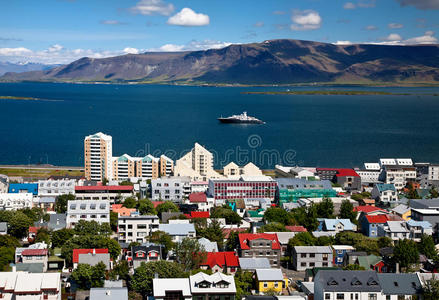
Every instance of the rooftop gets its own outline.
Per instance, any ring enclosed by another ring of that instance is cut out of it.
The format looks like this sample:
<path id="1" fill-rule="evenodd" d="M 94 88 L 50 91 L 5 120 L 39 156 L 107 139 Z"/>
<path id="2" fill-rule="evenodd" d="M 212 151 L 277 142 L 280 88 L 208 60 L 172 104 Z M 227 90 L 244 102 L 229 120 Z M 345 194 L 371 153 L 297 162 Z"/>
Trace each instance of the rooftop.
<path id="1" fill-rule="evenodd" d="M 256 275 L 259 281 L 283 281 L 284 279 L 281 269 L 256 269 Z"/>
<path id="2" fill-rule="evenodd" d="M 279 242 L 276 234 L 258 233 L 252 234 L 254 233 L 240 233 L 239 236 L 240 245 L 241 249 L 250 249 L 248 242 L 257 239 L 263 239 L 272 241 L 272 249 L 277 250 L 275 249 L 280 249 L 280 244 Z"/>

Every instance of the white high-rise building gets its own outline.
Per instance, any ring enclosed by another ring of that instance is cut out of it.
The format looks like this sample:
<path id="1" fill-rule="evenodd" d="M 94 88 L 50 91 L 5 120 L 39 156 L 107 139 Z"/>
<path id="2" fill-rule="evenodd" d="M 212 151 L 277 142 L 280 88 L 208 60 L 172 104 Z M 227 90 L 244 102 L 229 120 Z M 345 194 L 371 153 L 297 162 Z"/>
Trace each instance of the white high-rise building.
<path id="1" fill-rule="evenodd" d="M 98 133 L 85 137 L 84 142 L 84 156 L 85 172 L 85 176 L 87 180 L 92 180 L 101 181 L 105 179 L 109 180 L 112 179 L 113 173 L 112 148 L 112 137 L 108 135 L 98 132 Z"/>

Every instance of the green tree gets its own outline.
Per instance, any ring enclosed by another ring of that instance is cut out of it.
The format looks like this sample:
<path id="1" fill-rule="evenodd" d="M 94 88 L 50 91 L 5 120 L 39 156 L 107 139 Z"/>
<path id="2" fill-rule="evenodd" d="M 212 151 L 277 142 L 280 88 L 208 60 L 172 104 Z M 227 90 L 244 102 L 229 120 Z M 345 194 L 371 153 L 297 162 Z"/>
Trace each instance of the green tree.
<path id="1" fill-rule="evenodd" d="M 149 241 L 153 243 L 163 245 L 165 249 L 164 248 L 165 254 L 164 252 L 165 256 L 170 250 L 174 249 L 175 245 L 176 244 L 172 241 L 172 237 L 167 233 L 162 231 L 155 231 L 153 232 L 152 232 L 149 238 Z"/>
<path id="2" fill-rule="evenodd" d="M 157 215 L 157 212 L 152 202 L 148 199 L 142 199 L 140 200 L 139 200 L 137 208 L 138 210 L 141 215 Z"/>
<path id="3" fill-rule="evenodd" d="M 343 270 L 359 271 L 364 270 L 366 269 L 364 267 L 357 264 L 350 264 L 348 265 L 344 267 L 343 266 Z"/>
<path id="4" fill-rule="evenodd" d="M 267 224 L 266 224 L 258 228 L 258 232 L 262 233 L 265 232 L 287 232 L 288 230 L 286 229 L 284 224 L 277 222 L 272 222 Z"/>
<path id="5" fill-rule="evenodd" d="M 105 271 L 106 267 L 103 262 L 99 262 L 96 266 L 91 266 L 87 264 L 79 264 L 77 268 L 73 271 L 71 276 L 80 289 L 89 289 L 95 287 L 103 287 L 104 282 L 105 278 Z"/>
<path id="6" fill-rule="evenodd" d="M 277 222 L 275 223 L 280 223 L 284 225 L 290 225 L 292 220 L 291 221 L 291 217 L 288 213 L 288 212 L 281 208 L 277 207 L 270 207 L 269 209 L 268 207 L 264 214 L 264 220 L 266 223 Z"/>
<path id="7" fill-rule="evenodd" d="M 350 201 L 346 199 L 347 200 L 343 200 L 340 209 L 340 218 L 345 219 L 349 219 L 352 221 L 350 222 L 356 223 L 357 212 L 352 209 L 354 209 L 353 205 Z"/>
<path id="8" fill-rule="evenodd" d="M 41 242 L 43 242 L 47 244 L 48 245 L 50 245 L 51 239 L 50 231 L 45 227 L 42 227 L 38 229 L 35 240 L 36 243 Z"/>
<path id="9" fill-rule="evenodd" d="M 434 186 L 430 189 L 429 194 L 430 192 L 430 198 L 439 198 L 439 193 Z"/>
<path id="10" fill-rule="evenodd" d="M 379 249 L 380 248 L 392 247 L 393 246 L 393 242 L 391 238 L 387 237 L 379 237 L 377 241 Z"/>
<path id="11" fill-rule="evenodd" d="M 423 282 L 422 283 L 424 284 L 423 289 L 423 299 L 426 300 L 434 300 L 439 299 L 439 280 L 435 277 L 434 273 L 432 277 L 430 280 L 426 280 Z"/>
<path id="12" fill-rule="evenodd" d="M 334 238 L 330 236 L 321 236 L 317 238 L 315 244 L 317 246 L 329 246 L 334 244 Z"/>
<path id="13" fill-rule="evenodd" d="M 91 221 L 79 220 L 79 221 L 75 226 L 74 230 L 77 235 L 100 235 L 109 236 L 112 232 L 110 225 L 108 223 L 104 223 L 100 224 L 99 223 L 95 221 Z"/>
<path id="14" fill-rule="evenodd" d="M 0 235 L 0 247 L 11 247 L 15 248 L 20 246 L 20 244 L 17 238 L 14 237 L 9 235 Z"/>
<path id="15" fill-rule="evenodd" d="M 13 218 L 9 220 L 9 233 L 13 236 L 19 238 L 19 239 L 27 236 L 29 227 L 33 225 L 33 221 L 27 215 L 20 211 L 16 211 L 13 216 Z"/>
<path id="16" fill-rule="evenodd" d="M 430 235 L 423 234 L 421 237 L 421 240 L 419 244 L 418 243 L 418 248 L 419 252 L 425 255 L 429 258 L 432 259 L 436 257 L 438 255 L 436 250 L 434 241 L 432 236 Z"/>
<path id="17" fill-rule="evenodd" d="M 212 242 L 216 242 L 219 248 L 222 249 L 224 245 L 224 236 L 221 225 L 216 219 L 211 219 L 211 223 L 207 226 L 204 229 L 203 227 L 197 228 L 197 237 L 203 237 L 211 241 Z M 207 219 L 202 219 L 205 220 Z"/>
<path id="18" fill-rule="evenodd" d="M 110 225 L 111 229 L 113 232 L 117 232 L 118 220 L 118 213 L 111 211 L 110 212 Z"/>
<path id="19" fill-rule="evenodd" d="M 234 277 L 236 289 L 236 297 L 237 299 L 241 299 L 245 296 L 251 294 L 251 290 L 253 287 L 253 273 L 251 272 L 247 272 L 243 271 L 239 268 L 237 272 L 236 272 Z"/>
<path id="20" fill-rule="evenodd" d="M 135 270 L 131 280 L 131 288 L 136 292 L 141 294 L 145 296 L 152 294 L 152 281 L 156 274 L 160 278 L 183 278 L 188 276 L 184 271 L 182 265 L 169 261 L 161 260 L 147 263 L 143 263 L 137 268 Z"/>
<path id="21" fill-rule="evenodd" d="M 125 199 L 123 203 L 123 206 L 127 208 L 135 208 L 137 204 L 137 200 L 133 197 L 129 197 Z"/>
<path id="22" fill-rule="evenodd" d="M 179 210 L 178 206 L 173 203 L 174 202 L 169 201 L 165 201 L 157 206 L 156 209 L 157 212 L 160 217 L 163 212 L 179 212 Z"/>
<path id="23" fill-rule="evenodd" d="M 242 218 L 234 211 L 228 206 L 227 207 L 223 206 L 224 207 L 216 207 L 211 210 L 211 218 L 224 218 L 226 222 L 226 224 L 230 225 L 231 224 L 241 224 L 241 220 Z"/>
<path id="24" fill-rule="evenodd" d="M 57 196 L 55 203 L 55 211 L 58 213 L 66 213 L 67 211 L 67 205 L 69 200 L 76 200 L 75 195 L 71 194 L 66 194 L 68 195 L 63 195 Z"/>
<path id="25" fill-rule="evenodd" d="M 185 267 L 185 271 L 187 271 L 199 268 L 200 264 L 206 260 L 207 255 L 203 246 L 199 244 L 197 240 L 189 238 L 184 238 L 181 243 L 178 243 L 175 248 L 176 261 Z"/>
<path id="26" fill-rule="evenodd" d="M 413 264 L 415 264 L 419 262 L 419 254 L 416 243 L 414 241 L 406 239 L 403 239 L 396 243 L 393 253 L 393 258 L 395 262 L 395 263 L 399 263 L 401 267 L 406 269 L 409 267 Z"/>
<path id="27" fill-rule="evenodd" d="M 14 262 L 15 260 L 15 248 L 12 247 L 2 246 L 0 248 L 0 271 L 10 271 L 10 269 L 9 264 Z"/>
<path id="28" fill-rule="evenodd" d="M 51 232 L 52 248 L 61 247 L 69 240 L 73 237 L 75 233 L 73 229 L 66 228 L 62 228 L 62 229 L 55 231 Z"/>
<path id="29" fill-rule="evenodd" d="M 110 279 L 115 280 L 123 279 L 124 280 L 129 280 L 129 272 L 130 268 L 128 262 L 125 260 L 120 260 L 119 262 L 115 264 L 113 268 L 109 273 L 109 275 Z"/>
<path id="30" fill-rule="evenodd" d="M 135 185 L 130 181 L 126 180 L 121 182 L 120 181 L 119 185 L 124 186 L 131 186 Z"/>
<path id="31" fill-rule="evenodd" d="M 333 203 L 331 199 L 327 197 L 322 198 L 322 202 L 316 204 L 316 206 L 317 216 L 320 218 L 333 218 L 334 208 L 334 207 Z"/>
<path id="32" fill-rule="evenodd" d="M 226 242 L 226 246 L 225 246 L 227 251 L 235 251 L 237 248 L 238 250 L 239 242 L 239 232 L 235 231 L 231 231 L 228 238 Z"/>
<path id="33" fill-rule="evenodd" d="M 311 233 L 307 232 L 299 232 L 301 233 L 297 233 L 293 238 L 289 239 L 288 246 L 291 250 L 294 246 L 313 246 L 315 245 L 317 240 Z"/>

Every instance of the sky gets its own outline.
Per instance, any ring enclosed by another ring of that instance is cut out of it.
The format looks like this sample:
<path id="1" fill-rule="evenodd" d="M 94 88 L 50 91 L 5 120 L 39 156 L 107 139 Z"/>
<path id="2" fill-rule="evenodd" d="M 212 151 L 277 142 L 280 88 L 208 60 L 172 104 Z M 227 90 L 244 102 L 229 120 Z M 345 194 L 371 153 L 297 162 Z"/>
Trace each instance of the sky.
<path id="1" fill-rule="evenodd" d="M 9 0 L 0 2 L 0 62 L 36 62 L 48 64 L 68 63 L 85 56 L 98 58 L 133 53 L 152 51 L 172 51 L 199 50 L 224 47 L 232 43 L 249 43 L 275 39 L 297 39 L 339 44 L 359 43 L 406 44 L 425 44 L 438 43 L 439 19 L 439 0 L 237 0 L 52 0 Z"/>

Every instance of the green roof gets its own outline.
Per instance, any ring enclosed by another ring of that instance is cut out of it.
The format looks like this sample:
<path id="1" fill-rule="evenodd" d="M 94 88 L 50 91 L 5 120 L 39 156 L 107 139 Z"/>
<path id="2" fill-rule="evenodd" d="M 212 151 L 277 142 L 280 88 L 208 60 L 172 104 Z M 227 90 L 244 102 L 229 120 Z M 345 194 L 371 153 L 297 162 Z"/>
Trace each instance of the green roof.
<path id="1" fill-rule="evenodd" d="M 62 261 L 63 261 L 65 260 L 57 256 L 50 256 L 48 259 L 49 262 Z"/>
<path id="2" fill-rule="evenodd" d="M 16 271 L 22 271 L 32 273 L 43 273 L 44 268 L 44 264 L 42 263 L 19 263 L 17 264 L 16 265 Z"/>
<path id="3" fill-rule="evenodd" d="M 359 256 L 357 260 L 358 260 L 358 264 L 363 267 L 367 270 L 371 270 L 371 266 L 373 266 L 382 261 L 382 257 L 374 255 L 369 255 L 367 256 Z"/>

